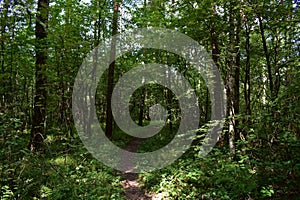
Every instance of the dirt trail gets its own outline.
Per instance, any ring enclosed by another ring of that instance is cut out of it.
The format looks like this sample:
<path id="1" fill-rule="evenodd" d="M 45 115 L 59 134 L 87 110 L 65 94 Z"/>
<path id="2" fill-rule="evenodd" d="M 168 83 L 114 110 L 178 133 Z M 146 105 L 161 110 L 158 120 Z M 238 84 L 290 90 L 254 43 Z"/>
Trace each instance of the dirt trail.
<path id="1" fill-rule="evenodd" d="M 134 168 L 134 164 L 131 162 L 133 158 L 130 158 L 122 156 L 121 160 L 122 160 L 121 164 L 128 166 L 133 166 L 127 171 L 122 173 L 124 179 L 122 182 L 123 187 L 125 192 L 125 196 L 127 200 L 149 200 L 153 199 L 153 195 L 147 193 L 142 189 L 140 187 L 138 181 L 137 183 L 138 174 L 132 172 Z M 137 149 L 143 140 L 135 137 L 125 149 L 126 150 L 132 152 L 136 152 Z"/>

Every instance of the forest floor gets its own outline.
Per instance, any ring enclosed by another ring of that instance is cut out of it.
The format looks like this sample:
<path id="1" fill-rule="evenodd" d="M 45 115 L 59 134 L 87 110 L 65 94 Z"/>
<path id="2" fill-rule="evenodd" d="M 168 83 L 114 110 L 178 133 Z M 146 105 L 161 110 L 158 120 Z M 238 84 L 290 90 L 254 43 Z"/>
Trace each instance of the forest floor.
<path id="1" fill-rule="evenodd" d="M 127 166 L 130 166 L 130 169 L 122 173 L 124 180 L 122 181 L 122 185 L 124 189 L 125 193 L 125 198 L 128 200 L 146 200 L 157 199 L 154 194 L 150 194 L 141 188 L 139 183 L 138 182 L 138 174 L 132 172 L 135 166 L 132 162 L 133 158 L 134 157 L 130 158 L 123 156 L 121 156 L 122 162 L 120 162 Z M 138 138 L 134 138 L 125 148 L 125 150 L 132 152 L 136 152 L 137 148 L 141 144 L 143 140 Z"/>

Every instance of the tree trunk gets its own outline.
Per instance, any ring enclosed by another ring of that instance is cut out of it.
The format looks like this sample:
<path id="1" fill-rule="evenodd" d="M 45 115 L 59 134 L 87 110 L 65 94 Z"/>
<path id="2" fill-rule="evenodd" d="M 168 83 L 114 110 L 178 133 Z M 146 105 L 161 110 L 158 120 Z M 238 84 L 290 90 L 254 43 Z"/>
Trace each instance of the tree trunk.
<path id="1" fill-rule="evenodd" d="M 228 63 L 226 79 L 228 107 L 228 112 L 229 120 L 228 118 L 229 128 L 228 133 L 229 145 L 230 151 L 234 157 L 236 149 L 235 143 L 239 136 L 238 130 L 237 129 L 238 121 L 235 116 L 239 114 L 239 79 L 240 57 L 239 49 L 240 37 L 239 38 L 241 21 L 240 16 L 240 12 L 238 15 L 236 28 L 235 23 L 234 8 L 237 4 L 234 2 L 230 2 L 229 15 L 229 27 L 230 57 Z"/>
<path id="2" fill-rule="evenodd" d="M 93 58 L 93 62 L 92 79 L 93 79 L 92 82 L 95 82 L 96 80 L 96 76 L 95 78 L 98 61 L 98 50 L 97 46 L 99 45 L 101 36 L 101 21 L 102 23 L 101 11 L 99 11 L 98 15 L 98 19 L 95 21 L 94 26 L 94 46 L 95 50 Z M 89 123 L 87 123 L 87 133 L 90 137 L 92 131 L 91 128 L 92 130 L 91 124 L 92 126 L 92 122 L 95 116 L 94 117 L 95 110 L 95 106 L 91 106 L 94 102 L 95 104 L 96 94 L 92 94 L 92 90 L 88 91 L 89 101 L 90 107 L 91 105 L 89 112 Z M 100 8 L 100 2 L 96 2 L 98 7 Z"/>
<path id="3" fill-rule="evenodd" d="M 140 108 L 139 113 L 138 125 L 141 126 L 143 125 L 144 114 L 145 104 L 145 100 L 146 94 L 145 96 L 146 91 L 145 87 L 142 87 L 141 90 Z M 145 86 L 145 78 L 143 74 L 142 81 L 142 85 Z M 143 56 L 145 57 L 146 55 L 145 48 L 143 51 Z M 145 69 L 145 65 L 143 63 L 143 69 Z"/>
<path id="4" fill-rule="evenodd" d="M 214 93 L 215 99 L 220 99 L 224 97 L 221 93 L 224 91 L 219 91 L 217 90 L 223 87 L 220 84 L 219 79 L 221 79 L 219 72 L 217 70 L 221 70 L 221 66 L 219 61 L 220 51 L 219 47 L 218 38 L 216 27 L 216 18 L 217 14 L 216 7 L 216 3 L 214 0 L 214 4 L 212 9 L 212 13 L 214 17 L 212 18 L 211 35 L 211 36 L 212 58 L 217 68 L 215 72 L 214 70 L 213 72 L 214 78 L 212 79 L 214 87 L 215 88 L 211 91 Z M 212 114 L 218 112 L 220 115 L 222 111 L 223 113 L 221 102 L 210 102 L 213 103 L 211 104 L 216 103 L 212 111 L 211 109 Z M 206 104 L 206 112 L 210 112 L 209 111 L 208 107 L 209 91 L 207 87 Z M 224 140 L 227 138 L 220 138 L 220 136 L 218 136 L 217 140 Z M 206 117 L 208 121 L 208 114 L 207 114 Z"/>
<path id="5" fill-rule="evenodd" d="M 166 106 L 167 110 L 167 122 L 169 126 L 169 130 L 171 134 L 172 132 L 173 127 L 172 118 L 172 94 L 171 90 L 166 90 L 166 96 L 167 108 Z M 167 80 L 168 88 L 171 88 L 171 69 L 172 68 L 168 67 L 168 71 L 167 78 L 168 78 Z"/>
<path id="6" fill-rule="evenodd" d="M 5 34 L 6 30 L 8 13 L 9 0 L 5 0 L 4 2 L 3 15 L 1 22 L 1 73 L 4 74 L 5 74 L 5 42 L 6 38 Z M 0 109 L 4 111 L 6 107 L 6 82 L 4 78 L 3 78 L 1 82 L 1 88 L 3 88 L 3 90 L 1 96 L 1 107 Z"/>
<path id="7" fill-rule="evenodd" d="M 145 87 L 142 87 L 141 90 L 141 96 L 140 103 L 139 118 L 138 125 L 141 126 L 143 125 L 144 112 L 145 102 Z"/>
<path id="8" fill-rule="evenodd" d="M 246 115 L 251 115 L 251 109 L 250 105 L 251 101 L 250 97 L 251 91 L 250 72 L 250 65 L 251 67 L 250 58 L 251 58 L 250 51 L 250 27 L 247 25 L 245 25 L 246 33 L 246 61 L 245 76 L 244 91 L 245 101 L 246 111 Z"/>
<path id="9" fill-rule="evenodd" d="M 35 77 L 36 81 L 35 90 L 34 104 L 33 119 L 31 133 L 31 137 L 29 147 L 32 151 L 42 150 L 43 143 L 46 136 L 45 134 L 46 112 L 46 101 L 47 97 L 46 82 L 47 54 L 47 31 L 49 8 L 49 0 L 39 0 L 38 3 L 37 13 L 36 20 L 36 28 L 35 32 L 36 38 L 36 62 L 35 66 L 36 68 Z"/>
<path id="10" fill-rule="evenodd" d="M 263 45 L 264 52 L 266 59 L 268 75 L 269 83 L 269 87 L 271 96 L 271 100 L 275 100 L 273 98 L 274 91 L 273 90 L 274 87 L 273 84 L 272 71 L 271 66 L 270 57 L 266 41 L 264 27 L 262 20 L 262 18 L 260 14 L 258 14 L 258 18 L 260 31 L 261 36 Z"/>
<path id="11" fill-rule="evenodd" d="M 106 121 L 106 128 L 105 133 L 108 138 L 112 138 L 113 120 L 111 104 L 111 101 L 113 89 L 115 60 L 116 48 L 116 42 L 117 38 L 114 36 L 117 34 L 118 24 L 118 16 L 119 6 L 119 2 L 115 1 L 114 4 L 114 10 L 112 26 L 112 37 L 110 57 L 110 63 L 108 73 L 108 79 L 107 96 Z"/>
<path id="12" fill-rule="evenodd" d="M 240 102 L 240 58 L 240 42 L 241 22 L 241 16 L 242 12 L 240 9 L 238 14 L 237 12 L 236 21 L 238 22 L 236 23 L 235 42 L 235 56 L 234 75 L 234 105 L 235 115 L 239 115 L 240 108 L 239 110 Z M 240 134 L 238 129 L 239 121 L 236 117 L 235 120 L 235 128 L 234 126 L 235 132 L 235 140 L 241 139 L 239 134 Z"/>

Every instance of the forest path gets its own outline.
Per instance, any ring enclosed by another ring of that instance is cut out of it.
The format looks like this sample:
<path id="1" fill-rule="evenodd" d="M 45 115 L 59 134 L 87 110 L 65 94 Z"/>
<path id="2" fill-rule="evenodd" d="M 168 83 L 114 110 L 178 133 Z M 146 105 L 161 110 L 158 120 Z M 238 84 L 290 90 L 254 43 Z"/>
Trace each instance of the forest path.
<path id="1" fill-rule="evenodd" d="M 126 156 L 121 156 L 122 164 L 128 166 L 130 166 L 130 170 L 127 171 L 122 173 L 124 180 L 122 181 L 122 185 L 124 189 L 125 193 L 125 196 L 127 200 L 148 200 L 155 199 L 153 194 L 148 194 L 147 192 L 140 188 L 140 186 L 137 180 L 138 178 L 138 174 L 132 172 L 135 166 L 132 162 L 133 156 L 132 158 L 124 157 Z M 142 143 L 143 139 L 138 138 L 134 138 L 125 148 L 125 150 L 132 152 L 136 152 L 138 146 Z"/>

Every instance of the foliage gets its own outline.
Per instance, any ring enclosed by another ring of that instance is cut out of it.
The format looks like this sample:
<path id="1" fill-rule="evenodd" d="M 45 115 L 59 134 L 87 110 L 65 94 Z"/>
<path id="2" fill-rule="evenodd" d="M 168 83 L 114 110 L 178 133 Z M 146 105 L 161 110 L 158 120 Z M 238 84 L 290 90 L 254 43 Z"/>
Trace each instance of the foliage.
<path id="1" fill-rule="evenodd" d="M 146 0 L 144 1 L 120 1 L 119 32 L 138 27 L 161 27 L 179 31 L 191 37 L 204 47 L 211 55 L 220 72 L 226 86 L 227 98 L 236 105 L 229 105 L 227 122 L 217 144 L 207 157 L 200 159 L 198 156 L 200 144 L 207 127 L 199 129 L 198 136 L 193 145 L 183 156 L 169 167 L 153 172 L 138 175 L 144 188 L 157 193 L 164 198 L 179 199 L 299 199 L 300 171 L 300 85 L 300 60 L 299 1 L 253 1 L 197 0 L 193 1 L 183 0 L 178 1 Z M 47 78 L 44 88 L 47 92 L 46 107 L 45 139 L 43 151 L 33 153 L 27 149 L 33 122 L 34 99 L 37 94 L 35 73 L 36 55 L 38 45 L 35 37 L 36 29 L 37 1 L 29 0 L 2 0 L 0 4 L 0 181 L 0 199 L 123 199 L 124 193 L 120 182 L 122 177 L 93 158 L 83 146 L 76 132 L 72 115 L 72 89 L 77 72 L 85 56 L 96 46 L 110 37 L 112 32 L 113 1 L 105 1 L 55 0 L 50 2 L 46 43 L 47 57 L 47 68 L 43 73 Z M 143 126 L 149 125 L 150 115 L 149 108 L 158 103 L 164 106 L 168 112 L 168 123 L 158 134 L 144 141 L 137 152 L 153 151 L 166 145 L 172 140 L 180 122 L 180 110 L 177 97 L 169 90 L 156 84 L 148 84 L 135 91 L 129 103 L 130 114 L 133 120 Z M 114 83 L 123 75 L 134 67 L 142 63 L 159 63 L 167 65 L 183 75 L 190 83 L 197 95 L 200 108 L 199 126 L 208 123 L 211 113 L 211 103 L 208 89 L 204 80 L 185 60 L 169 52 L 152 49 L 137 49 L 116 59 Z M 100 79 L 95 97 L 97 117 L 103 129 L 105 129 L 108 71 Z M 132 139 L 115 124 L 111 142 L 122 148 L 126 147 Z M 234 126 L 234 134 L 230 134 L 230 125 Z M 233 97 L 232 89 L 236 92 Z"/>
<path id="2" fill-rule="evenodd" d="M 10 134 L 6 136 L 9 142 L 1 143 L 1 164 L 0 168 L 1 172 L 0 183 L 1 187 L 0 192 L 1 200 L 8 199 L 121 199 L 123 195 L 123 191 L 120 184 L 121 176 L 116 176 L 113 170 L 104 166 L 98 161 L 94 159 L 80 143 L 78 138 L 69 143 L 65 143 L 61 141 L 52 142 L 49 138 L 46 145 L 48 149 L 43 153 L 34 153 L 27 150 L 26 146 L 29 135 L 25 131 L 22 133 L 18 131 L 15 121 L 10 127 L 6 127 L 5 131 L 10 130 Z M 0 130 L 4 131 L 2 126 Z"/>
<path id="3" fill-rule="evenodd" d="M 238 145 L 240 150 L 237 153 L 237 157 L 234 161 L 228 152 L 225 148 L 216 148 L 206 157 L 202 159 L 198 158 L 198 146 L 194 146 L 194 148 L 188 152 L 181 158 L 169 167 L 158 171 L 140 175 L 140 180 L 143 184 L 143 186 L 153 192 L 164 195 L 164 198 L 175 199 L 264 199 L 268 198 L 277 199 L 297 199 L 298 191 L 297 185 L 299 185 L 299 158 L 296 158 L 300 151 L 296 148 L 292 148 L 293 144 L 289 144 L 290 149 L 293 149 L 291 153 L 285 153 L 281 155 L 290 155 L 289 161 L 283 157 L 277 157 L 275 161 L 266 160 L 267 156 L 266 154 L 270 155 L 270 150 L 265 147 L 252 149 L 250 144 L 255 138 L 249 135 L 249 140 L 243 142 Z M 265 159 L 261 160 L 255 156 L 259 155 Z M 286 145 L 280 145 L 280 149 L 284 148 Z M 294 144 L 296 146 L 300 144 Z"/>

